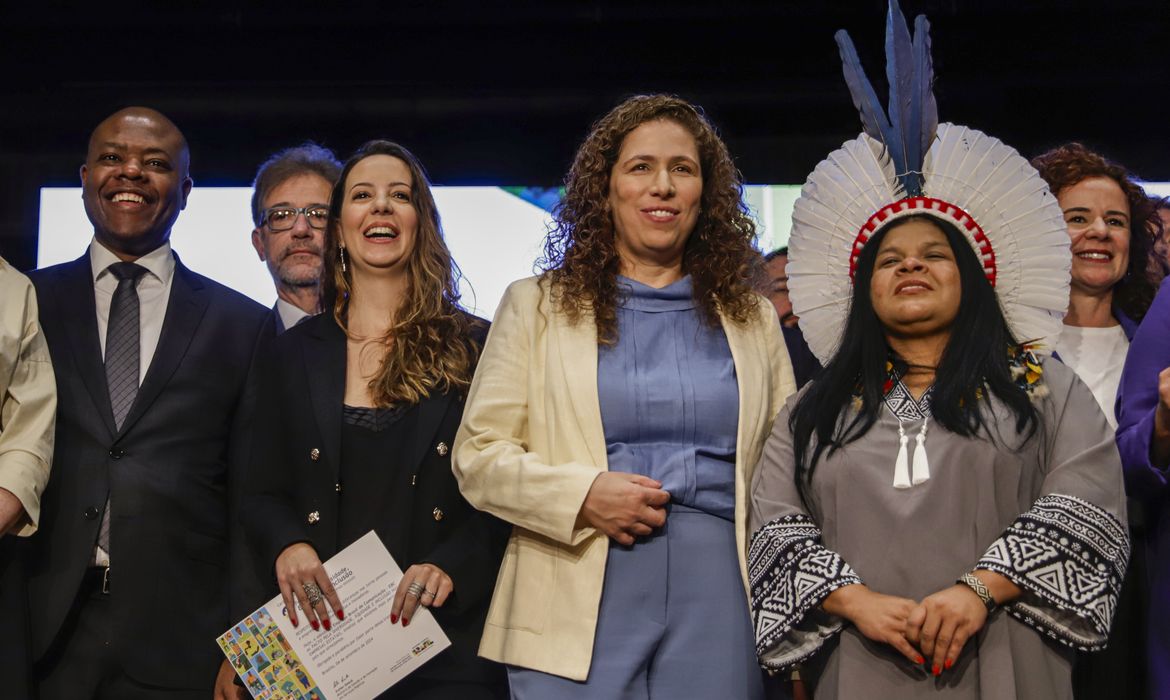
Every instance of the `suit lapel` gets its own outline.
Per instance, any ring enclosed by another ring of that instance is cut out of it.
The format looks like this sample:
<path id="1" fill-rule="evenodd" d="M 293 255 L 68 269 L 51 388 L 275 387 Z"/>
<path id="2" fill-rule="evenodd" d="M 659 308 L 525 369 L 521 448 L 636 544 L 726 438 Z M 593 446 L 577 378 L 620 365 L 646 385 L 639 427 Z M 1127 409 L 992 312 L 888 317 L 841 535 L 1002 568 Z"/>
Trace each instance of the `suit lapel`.
<path id="1" fill-rule="evenodd" d="M 57 306 L 61 325 L 80 375 L 106 428 L 112 437 L 116 432 L 109 396 L 97 324 L 95 296 L 92 271 L 88 252 L 80 258 L 61 270 L 61 285 L 53 291 L 59 300 Z"/>
<path id="2" fill-rule="evenodd" d="M 272 309 L 272 314 L 274 318 L 275 332 L 276 336 L 282 334 L 286 329 L 284 325 L 283 320 L 279 312 L 278 306 L 275 303 Z"/>
<path id="3" fill-rule="evenodd" d="M 202 282 L 176 259 L 172 285 L 159 342 L 135 400 L 122 426 L 120 435 L 126 433 L 141 417 L 164 389 L 185 356 L 206 310 L 208 301 Z"/>
<path id="4" fill-rule="evenodd" d="M 340 446 L 341 414 L 344 398 L 346 363 L 346 342 L 345 335 L 329 315 L 319 321 L 314 320 L 311 332 L 304 336 L 303 353 L 311 403 L 323 442 L 322 449 L 323 455 L 331 470 L 334 483 L 340 479 Z"/>
<path id="5" fill-rule="evenodd" d="M 560 358 L 569 396 L 581 434 L 584 438 L 594 464 L 607 465 L 607 454 L 605 446 L 604 429 L 601 418 L 597 379 L 598 356 L 596 327 L 590 318 L 583 318 L 573 325 L 562 314 L 552 314 L 550 327 Z"/>

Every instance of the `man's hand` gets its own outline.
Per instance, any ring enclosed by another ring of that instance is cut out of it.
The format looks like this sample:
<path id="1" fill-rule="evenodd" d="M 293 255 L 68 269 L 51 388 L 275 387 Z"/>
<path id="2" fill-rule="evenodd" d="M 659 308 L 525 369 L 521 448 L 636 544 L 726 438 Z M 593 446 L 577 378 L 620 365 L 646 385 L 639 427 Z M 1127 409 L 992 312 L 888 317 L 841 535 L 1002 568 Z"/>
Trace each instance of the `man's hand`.
<path id="1" fill-rule="evenodd" d="M 213 700 L 249 700 L 249 694 L 244 688 L 235 684 L 236 672 L 225 658 L 218 672 L 214 688 Z"/>
<path id="2" fill-rule="evenodd" d="M 12 492 L 0 487 L 0 537 L 15 530 L 27 519 L 27 515 L 21 502 Z"/>

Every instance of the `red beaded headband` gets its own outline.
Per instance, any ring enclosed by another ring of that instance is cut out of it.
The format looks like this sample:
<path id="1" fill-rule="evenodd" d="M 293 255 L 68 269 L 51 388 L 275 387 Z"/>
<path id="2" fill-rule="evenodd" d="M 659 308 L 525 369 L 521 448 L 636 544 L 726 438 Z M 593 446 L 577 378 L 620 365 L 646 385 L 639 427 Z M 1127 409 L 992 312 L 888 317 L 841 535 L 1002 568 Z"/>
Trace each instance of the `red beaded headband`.
<path id="1" fill-rule="evenodd" d="M 975 250 L 982 263 L 986 277 L 994 288 L 996 281 L 996 257 L 990 241 L 983 230 L 972 216 L 960 207 L 949 202 L 931 197 L 920 196 L 902 199 L 882 207 L 867 220 L 858 233 L 853 244 L 850 259 L 850 279 L 854 278 L 858 258 L 862 249 L 879 227 L 894 219 L 913 214 L 926 213 L 945 219 L 953 223 L 973 241 Z"/>

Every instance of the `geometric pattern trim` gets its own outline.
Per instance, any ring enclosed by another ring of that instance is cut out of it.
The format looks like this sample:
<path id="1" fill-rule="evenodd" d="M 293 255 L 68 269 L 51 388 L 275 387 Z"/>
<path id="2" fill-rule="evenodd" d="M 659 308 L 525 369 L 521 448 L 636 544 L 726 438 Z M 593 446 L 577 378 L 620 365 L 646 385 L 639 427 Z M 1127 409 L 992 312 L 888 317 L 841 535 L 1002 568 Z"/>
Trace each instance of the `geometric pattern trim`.
<path id="1" fill-rule="evenodd" d="M 853 570 L 837 553 L 822 546 L 820 530 L 807 515 L 795 514 L 777 518 L 765 525 L 753 538 L 749 549 L 748 564 L 752 611 L 758 657 L 763 658 L 768 650 L 774 647 L 813 609 L 833 591 L 843 586 L 862 582 Z M 815 645 L 781 661 L 775 668 L 786 668 L 802 661 L 816 652 L 827 638 L 819 638 Z"/>
<path id="2" fill-rule="evenodd" d="M 1129 537 L 1127 528 L 1113 515 L 1093 504 L 1072 496 L 1053 494 L 1038 499 L 1032 508 L 1017 518 L 989 548 L 975 567 L 994 571 L 1006 576 L 1027 593 L 1008 607 L 1008 613 L 1068 646 L 1089 651 L 1104 648 L 1129 558 Z"/>
<path id="3" fill-rule="evenodd" d="M 895 377 L 893 386 L 884 399 L 887 409 L 901 422 L 908 422 L 921 420 L 930 416 L 930 401 L 933 390 L 933 385 L 924 392 L 920 399 L 915 400 L 900 378 Z"/>

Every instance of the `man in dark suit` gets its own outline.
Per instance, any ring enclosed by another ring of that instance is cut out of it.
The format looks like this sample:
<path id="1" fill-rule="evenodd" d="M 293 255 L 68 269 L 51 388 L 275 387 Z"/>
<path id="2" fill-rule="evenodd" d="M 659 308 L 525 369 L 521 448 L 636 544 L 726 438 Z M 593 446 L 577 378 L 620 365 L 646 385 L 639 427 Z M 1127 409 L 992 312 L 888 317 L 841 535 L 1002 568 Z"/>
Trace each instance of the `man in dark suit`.
<path id="1" fill-rule="evenodd" d="M 277 300 L 272 312 L 277 334 L 319 312 L 319 290 L 325 229 L 332 186 L 340 175 L 341 165 L 332 151 L 311 142 L 277 152 L 261 165 L 254 180 L 251 207 L 255 227 L 252 232 L 252 243 L 261 261 L 265 261 L 277 291 Z"/>
<path id="2" fill-rule="evenodd" d="M 53 477 L 44 495 L 41 527 L 29 563 L 35 672 L 42 700 L 102 698 L 207 698 L 222 682 L 229 690 L 233 673 L 213 640 L 258 602 L 235 573 L 248 558 L 240 541 L 235 498 L 249 446 L 245 442 L 255 398 L 254 365 L 272 334 L 267 309 L 183 266 L 170 250 L 170 231 L 191 190 L 187 141 L 171 121 L 154 110 L 132 107 L 113 114 L 94 129 L 81 173 L 85 210 L 94 227 L 94 241 L 80 259 L 32 273 L 41 304 L 41 320 L 57 375 L 59 403 Z"/>
<path id="3" fill-rule="evenodd" d="M 798 388 L 802 387 L 822 370 L 820 363 L 810 350 L 798 325 L 799 319 L 794 313 L 789 296 L 787 269 L 788 251 L 786 246 L 768 253 L 764 258 L 765 268 L 768 280 L 765 294 L 775 307 L 779 318 L 784 339 L 790 358 Z"/>

